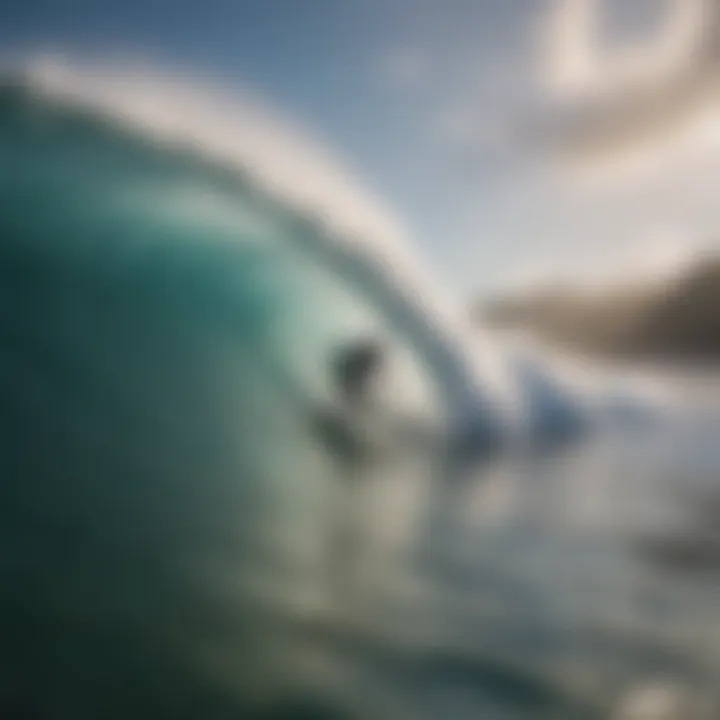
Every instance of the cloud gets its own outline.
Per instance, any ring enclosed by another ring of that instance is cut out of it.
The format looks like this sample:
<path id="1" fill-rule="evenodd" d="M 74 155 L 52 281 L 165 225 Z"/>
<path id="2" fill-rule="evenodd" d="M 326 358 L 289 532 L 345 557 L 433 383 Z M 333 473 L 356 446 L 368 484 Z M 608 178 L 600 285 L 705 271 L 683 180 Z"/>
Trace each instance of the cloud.
<path id="1" fill-rule="evenodd" d="M 606 0 L 538 0 L 534 15 L 526 4 L 502 4 L 509 14 L 500 33 L 483 45 L 438 40 L 421 88 L 431 117 L 420 117 L 453 189 L 454 234 L 451 240 L 457 273 L 472 290 L 548 281 L 560 277 L 604 284 L 623 273 L 649 276 L 670 271 L 720 239 L 720 215 L 714 195 L 720 176 L 720 122 L 714 99 L 720 72 L 713 47 L 720 34 L 720 3 L 715 0 L 664 0 L 642 17 L 631 18 L 631 4 Z M 487 21 L 488 38 L 497 30 Z"/>
<path id="2" fill-rule="evenodd" d="M 542 71 L 547 89 L 562 94 L 598 94 L 617 92 L 618 86 L 635 86 L 657 80 L 661 82 L 701 60 L 693 57 L 695 48 L 701 43 L 713 12 L 713 0 L 674 0 L 655 4 L 655 12 L 644 18 L 645 32 L 630 35 L 640 35 L 629 40 L 615 37 L 625 34 L 618 30 L 608 37 L 602 30 L 607 24 L 605 15 L 617 15 L 615 26 L 630 25 L 629 11 L 633 4 L 629 2 L 620 13 L 606 0 L 552 0 L 542 18 L 540 29 Z"/>
<path id="3" fill-rule="evenodd" d="M 540 21 L 538 35 L 542 62 L 540 79 L 547 91 L 562 95 L 568 93 L 574 94 L 580 92 L 593 82 L 597 64 L 596 49 L 593 42 L 588 37 L 591 33 L 596 3 L 591 0 L 556 0 L 554 7 L 550 8 Z"/>
<path id="4" fill-rule="evenodd" d="M 443 48 L 434 45 L 431 68 L 425 65 L 422 91 L 430 117 L 420 117 L 453 189 L 454 235 L 445 245 L 453 248 L 455 272 L 472 289 L 543 282 L 559 277 L 605 283 L 624 273 L 648 276 L 668 271 L 720 239 L 720 211 L 713 197 L 720 177 L 720 117 L 713 103 L 715 79 L 720 80 L 713 52 L 714 32 L 720 37 L 720 3 L 703 0 L 669 0 L 655 4 L 655 12 L 630 20 L 630 4 L 600 0 L 540 0 L 536 15 L 518 5 L 493 42 L 473 47 L 462 40 Z M 413 68 L 412 52 L 397 67 Z M 601 16 L 613 11 L 613 20 Z"/>
<path id="5" fill-rule="evenodd" d="M 550 4 L 543 23 L 545 44 L 541 48 L 541 79 L 548 96 L 550 111 L 536 139 L 558 158 L 577 167 L 608 170 L 626 170 L 628 162 L 653 172 L 662 164 L 671 164 L 677 156 L 699 146 L 705 151 L 720 149 L 719 137 L 707 131 L 720 120 L 720 53 L 716 50 L 720 35 L 720 4 L 715 0 L 673 0 L 650 40 L 620 44 L 604 41 L 600 30 L 603 12 L 608 12 L 608 3 L 597 0 L 556 0 Z"/>

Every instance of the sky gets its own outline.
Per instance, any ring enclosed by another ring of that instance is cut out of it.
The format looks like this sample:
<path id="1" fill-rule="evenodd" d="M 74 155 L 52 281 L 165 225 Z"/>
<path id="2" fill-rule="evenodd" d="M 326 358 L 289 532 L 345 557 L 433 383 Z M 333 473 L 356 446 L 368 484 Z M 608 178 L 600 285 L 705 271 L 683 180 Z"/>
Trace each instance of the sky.
<path id="1" fill-rule="evenodd" d="M 629 103 L 603 95 L 604 89 L 628 86 L 633 102 L 654 68 L 664 80 L 686 55 L 679 28 L 692 26 L 692 18 L 670 17 L 676 33 L 659 33 L 673 9 L 696 0 L 607 0 L 593 28 L 587 14 L 593 0 L 131 0 L 116 3 L 91 0 L 7 0 L 0 8 L 0 47 L 30 52 L 65 52 L 98 55 L 124 53 L 209 75 L 230 88 L 250 88 L 281 117 L 302 125 L 404 224 L 417 248 L 444 281 L 469 296 L 556 276 L 591 277 L 664 268 L 720 237 L 720 213 L 713 198 L 720 172 L 720 149 L 695 129 L 690 141 L 670 143 L 664 133 L 646 156 L 652 156 L 651 170 L 629 172 L 613 161 L 601 180 L 559 168 L 553 138 L 572 134 L 562 117 L 545 111 L 561 95 L 587 96 L 589 87 L 602 102 L 591 114 L 603 137 L 617 115 L 624 124 Z M 631 113 L 642 134 L 673 105 L 653 101 Z M 701 103 L 685 96 L 676 101 L 694 117 Z M 714 78 L 712 69 L 706 73 L 691 69 L 691 78 Z M 665 44 L 648 42 L 661 34 Z"/>

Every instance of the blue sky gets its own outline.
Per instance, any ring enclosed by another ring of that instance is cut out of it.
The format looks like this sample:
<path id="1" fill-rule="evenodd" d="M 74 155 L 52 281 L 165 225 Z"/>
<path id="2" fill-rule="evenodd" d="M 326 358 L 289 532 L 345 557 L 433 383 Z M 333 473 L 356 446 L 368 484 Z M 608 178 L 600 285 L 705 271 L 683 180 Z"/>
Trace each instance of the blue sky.
<path id="1" fill-rule="evenodd" d="M 564 264 L 573 272 L 584 264 L 622 265 L 655 244 L 674 245 L 700 210 L 694 206 L 656 218 L 658 199 L 677 196 L 666 178 L 654 178 L 654 184 L 589 197 L 554 183 L 530 167 L 522 151 L 496 143 L 496 134 L 525 113 L 525 104 L 535 93 L 533 30 L 551 4 L 549 0 L 129 0 L 123 2 L 10 0 L 0 7 L 0 45 L 23 49 L 93 52 L 131 52 L 213 75 L 232 85 L 249 85 L 282 114 L 309 126 L 409 228 L 417 245 L 443 278 L 468 293 L 504 285 L 534 268 L 551 270 Z M 707 219 L 708 232 L 714 227 L 715 217 Z"/>

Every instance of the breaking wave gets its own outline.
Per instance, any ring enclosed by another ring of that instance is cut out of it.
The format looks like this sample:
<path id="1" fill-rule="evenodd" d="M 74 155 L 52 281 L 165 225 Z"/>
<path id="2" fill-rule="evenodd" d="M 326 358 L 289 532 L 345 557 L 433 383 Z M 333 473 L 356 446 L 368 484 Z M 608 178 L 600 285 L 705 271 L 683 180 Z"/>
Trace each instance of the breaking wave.
<path id="1" fill-rule="evenodd" d="M 613 396 L 534 349 L 502 343 L 473 329 L 433 287 L 396 227 L 337 170 L 250 104 L 234 110 L 204 94 L 190 93 L 177 76 L 151 82 L 144 73 L 78 70 L 55 63 L 10 76 L 0 89 L 0 301 L 3 485 L 0 508 L 4 570 L 16 589 L 0 601 L 4 658 L 15 658 L 19 687 L 39 687 L 59 716 L 123 718 L 143 708 L 148 717 L 182 717 L 179 707 L 242 697 L 258 703 L 296 671 L 308 638 L 286 642 L 288 617 L 274 612 L 271 599 L 313 593 L 326 573 L 318 564 L 326 538 L 318 519 L 337 515 L 326 498 L 350 478 L 433 472 L 450 481 L 499 450 L 554 445 L 635 406 L 630 392 Z M 353 388 L 374 401 L 350 407 L 338 396 L 337 359 L 355 359 Z M 380 356 L 382 372 L 356 370 L 367 346 Z M 92 677 L 99 691 L 80 700 L 69 690 Z M 166 675 L 126 663 L 139 656 L 157 659 Z M 348 639 L 340 634 L 333 641 L 341 654 Z M 393 645 L 362 653 L 398 653 Z M 147 697 L 166 704 L 148 709 Z"/>

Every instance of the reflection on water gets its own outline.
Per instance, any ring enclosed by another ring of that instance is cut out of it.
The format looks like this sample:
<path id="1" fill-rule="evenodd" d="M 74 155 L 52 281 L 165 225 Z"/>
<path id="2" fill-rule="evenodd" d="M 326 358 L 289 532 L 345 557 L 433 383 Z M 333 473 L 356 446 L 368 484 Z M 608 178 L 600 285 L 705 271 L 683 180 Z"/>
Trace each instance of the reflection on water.
<path id="1" fill-rule="evenodd" d="M 609 433 L 555 455 L 495 460 L 453 485 L 436 486 L 431 457 L 403 457 L 391 468 L 376 466 L 366 481 L 351 488 L 352 515 L 361 515 L 363 557 L 356 555 L 346 577 L 353 589 L 346 596 L 296 608 L 286 639 L 303 660 L 299 661 L 321 689 L 367 717 L 454 718 L 472 717 L 525 718 L 716 718 L 715 683 L 720 665 L 720 533 L 716 526 L 720 489 L 714 488 L 718 418 L 698 411 L 664 425 L 622 435 Z"/>

